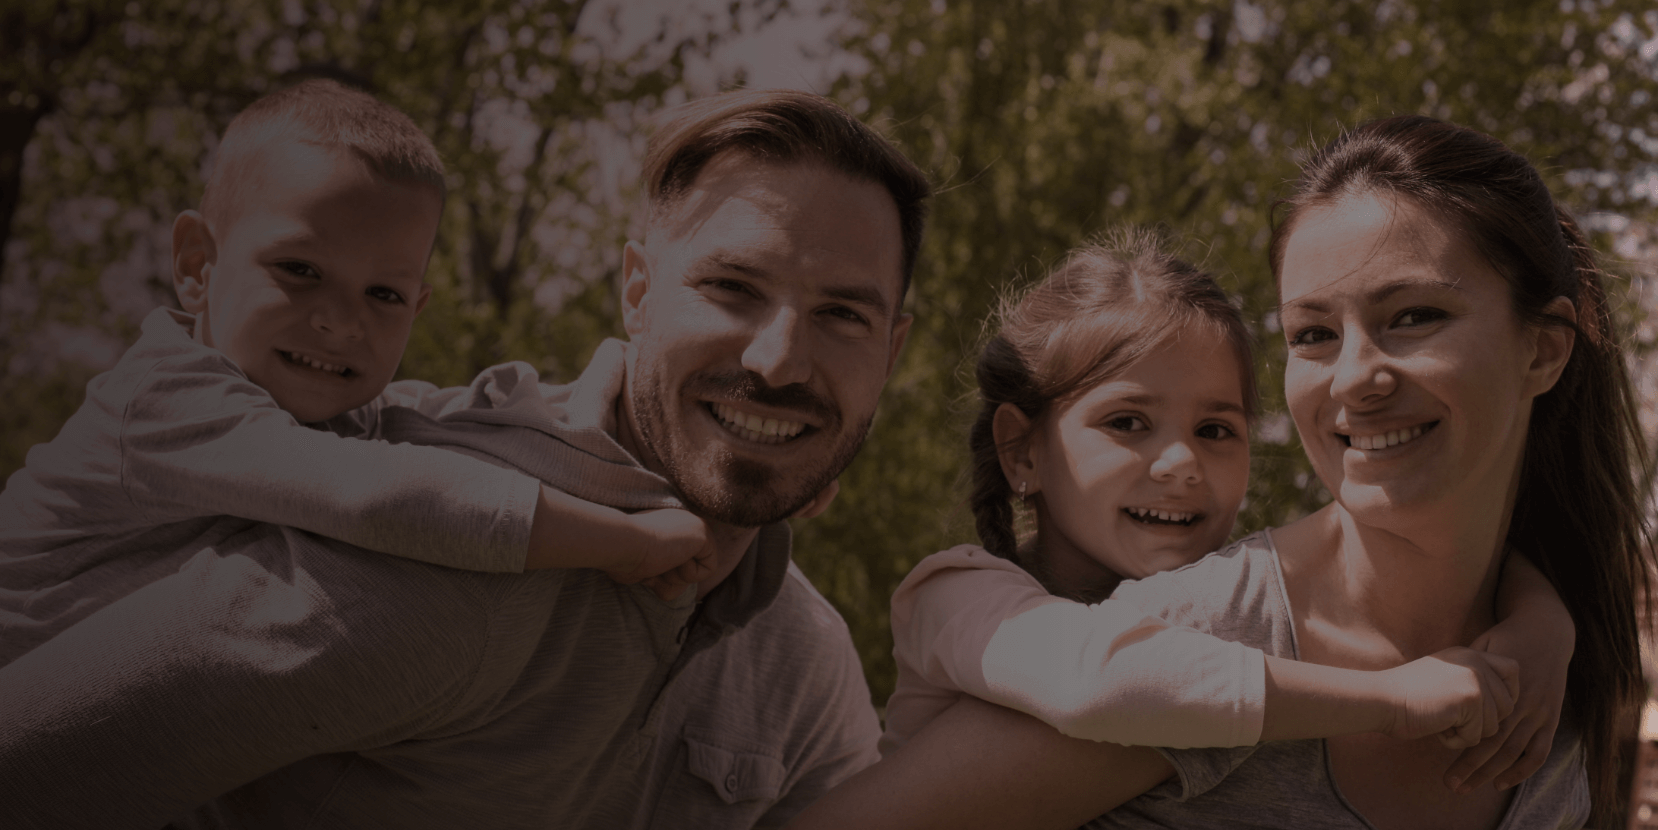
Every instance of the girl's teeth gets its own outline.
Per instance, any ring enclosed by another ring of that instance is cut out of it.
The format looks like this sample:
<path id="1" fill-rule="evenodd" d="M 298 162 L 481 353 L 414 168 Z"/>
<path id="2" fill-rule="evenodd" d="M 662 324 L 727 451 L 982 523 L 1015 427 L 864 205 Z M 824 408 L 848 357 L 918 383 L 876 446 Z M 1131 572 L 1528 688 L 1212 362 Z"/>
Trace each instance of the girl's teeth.
<path id="1" fill-rule="evenodd" d="M 1155 519 L 1163 522 L 1178 523 L 1186 523 L 1194 520 L 1197 514 L 1185 512 L 1177 512 L 1144 508 L 1127 508 L 1129 513 L 1140 519 Z"/>
<path id="2" fill-rule="evenodd" d="M 761 417 L 741 411 L 729 405 L 723 404 L 714 404 L 712 408 L 719 421 L 735 434 L 752 441 L 764 443 L 780 443 L 796 436 L 806 427 L 804 423 Z"/>

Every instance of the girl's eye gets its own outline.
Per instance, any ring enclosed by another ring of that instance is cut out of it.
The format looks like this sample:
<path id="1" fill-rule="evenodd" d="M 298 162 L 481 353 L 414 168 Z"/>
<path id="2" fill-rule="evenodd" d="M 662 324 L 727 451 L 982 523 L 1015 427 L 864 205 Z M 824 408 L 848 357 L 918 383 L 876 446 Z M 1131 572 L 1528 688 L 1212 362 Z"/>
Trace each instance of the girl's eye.
<path id="1" fill-rule="evenodd" d="M 1108 419 L 1105 423 L 1107 427 L 1115 430 L 1127 432 L 1140 431 L 1149 429 L 1149 425 L 1142 417 L 1135 415 L 1117 415 Z"/>
<path id="2" fill-rule="evenodd" d="M 1196 432 L 1198 437 L 1211 440 L 1224 440 L 1236 436 L 1237 432 L 1227 425 L 1222 423 L 1207 423 L 1200 426 Z"/>
<path id="3" fill-rule="evenodd" d="M 1417 326 L 1439 321 L 1445 319 L 1447 315 L 1444 311 L 1432 308 L 1411 308 L 1400 314 L 1396 321 L 1396 325 L 1405 326 Z"/>
<path id="4" fill-rule="evenodd" d="M 395 304 L 402 304 L 404 300 L 403 296 L 395 290 L 384 286 L 376 286 L 368 289 L 366 293 L 370 296 L 382 301 Z"/>
<path id="5" fill-rule="evenodd" d="M 1288 343 L 1292 346 L 1306 346 L 1324 342 L 1335 338 L 1335 333 L 1326 328 L 1315 326 L 1296 331 L 1290 338 Z"/>

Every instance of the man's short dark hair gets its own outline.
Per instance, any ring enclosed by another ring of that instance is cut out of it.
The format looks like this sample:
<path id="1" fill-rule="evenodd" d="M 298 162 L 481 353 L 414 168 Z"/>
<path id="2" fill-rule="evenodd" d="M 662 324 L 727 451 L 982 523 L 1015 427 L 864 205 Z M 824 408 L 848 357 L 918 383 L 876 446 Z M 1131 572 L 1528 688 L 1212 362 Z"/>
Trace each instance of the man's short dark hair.
<path id="1" fill-rule="evenodd" d="M 881 184 L 893 198 L 899 212 L 902 250 L 900 303 L 908 290 L 926 219 L 926 200 L 932 190 L 928 178 L 887 139 L 825 97 L 793 90 L 739 90 L 697 100 L 679 107 L 651 139 L 643 164 L 652 221 L 675 206 L 710 160 L 728 150 L 737 150 L 769 163 L 816 161 L 854 178 Z"/>

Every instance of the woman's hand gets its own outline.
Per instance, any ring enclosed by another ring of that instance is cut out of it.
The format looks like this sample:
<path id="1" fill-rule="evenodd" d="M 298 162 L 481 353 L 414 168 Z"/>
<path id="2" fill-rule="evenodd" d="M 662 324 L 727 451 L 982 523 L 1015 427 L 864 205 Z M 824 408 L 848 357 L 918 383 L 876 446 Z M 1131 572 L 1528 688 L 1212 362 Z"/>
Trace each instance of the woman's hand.
<path id="1" fill-rule="evenodd" d="M 1519 688 L 1519 664 L 1508 658 L 1468 648 L 1453 647 L 1380 673 L 1380 681 L 1392 701 L 1393 723 L 1383 733 L 1398 739 L 1414 739 L 1436 734 L 1448 748 L 1475 747 L 1485 738 L 1498 734 L 1502 721 L 1513 711 Z"/>
<path id="2" fill-rule="evenodd" d="M 1498 596 L 1499 624 L 1474 641 L 1473 647 L 1512 658 L 1520 664 L 1524 678 L 1514 711 L 1502 723 L 1498 732 L 1462 753 L 1445 774 L 1445 785 L 1462 794 L 1493 782 L 1500 791 L 1514 786 L 1540 769 L 1551 750 L 1566 690 L 1567 671 L 1575 646 L 1575 625 L 1547 579 L 1521 555 L 1510 555 Z"/>

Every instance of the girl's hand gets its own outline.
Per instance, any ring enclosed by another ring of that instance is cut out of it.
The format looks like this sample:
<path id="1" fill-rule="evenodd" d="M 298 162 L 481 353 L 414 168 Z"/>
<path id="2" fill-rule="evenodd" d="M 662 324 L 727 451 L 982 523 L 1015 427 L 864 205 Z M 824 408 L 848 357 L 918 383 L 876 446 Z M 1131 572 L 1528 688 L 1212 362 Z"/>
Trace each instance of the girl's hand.
<path id="1" fill-rule="evenodd" d="M 1508 658 L 1468 648 L 1454 647 L 1380 673 L 1382 682 L 1392 702 L 1394 714 L 1392 727 L 1383 731 L 1392 738 L 1413 739 L 1435 734 L 1449 748 L 1474 747 L 1483 739 L 1498 732 L 1500 723 L 1513 709 L 1518 687 L 1519 665 Z"/>
<path id="2" fill-rule="evenodd" d="M 1474 641 L 1473 647 L 1509 657 L 1519 662 L 1525 679 L 1513 713 L 1503 721 L 1497 733 L 1464 752 L 1445 773 L 1445 784 L 1461 794 L 1493 782 L 1499 791 L 1513 787 L 1540 769 L 1551 750 L 1565 695 L 1568 666 L 1575 648 L 1575 625 L 1549 582 L 1524 556 L 1509 555 L 1498 594 L 1499 624 Z"/>

